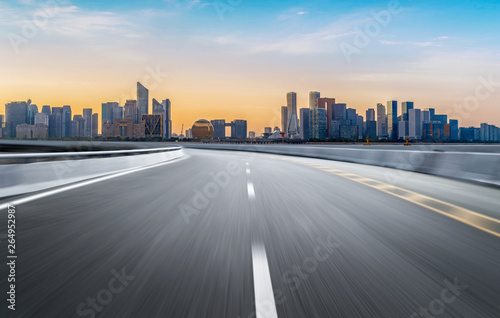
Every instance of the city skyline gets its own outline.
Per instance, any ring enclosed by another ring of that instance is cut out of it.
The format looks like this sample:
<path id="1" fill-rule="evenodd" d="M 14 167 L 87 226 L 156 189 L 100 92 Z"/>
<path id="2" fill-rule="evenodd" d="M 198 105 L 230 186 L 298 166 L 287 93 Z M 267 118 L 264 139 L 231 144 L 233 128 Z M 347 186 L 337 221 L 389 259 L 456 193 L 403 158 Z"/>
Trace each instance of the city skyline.
<path id="1" fill-rule="evenodd" d="M 150 96 L 169 96 L 173 104 L 174 132 L 180 132 L 182 124 L 189 125 L 201 118 L 247 118 L 250 130 L 263 133 L 263 127 L 280 125 L 279 107 L 286 104 L 281 92 L 297 91 L 297 110 L 309 107 L 309 91 L 319 91 L 363 112 L 389 100 L 412 100 L 418 108 L 434 108 L 440 113 L 450 113 L 454 106 L 475 95 L 476 87 L 484 81 L 500 82 L 500 74 L 494 71 L 499 65 L 497 31 L 499 23 L 496 17 L 500 4 L 492 1 L 465 3 L 421 1 L 417 3 L 400 1 L 388 24 L 381 25 L 380 32 L 369 38 L 369 44 L 347 60 L 341 44 L 352 45 L 356 35 L 377 19 L 373 16 L 391 8 L 390 1 L 350 1 L 311 3 L 303 1 L 265 3 L 260 1 L 239 3 L 220 13 L 212 3 L 201 1 L 133 1 L 117 2 L 52 1 L 59 4 L 57 13 L 49 17 L 47 23 L 36 26 L 36 35 L 24 36 L 22 29 L 41 8 L 39 2 L 25 0 L 9 3 L 0 0 L 0 37 L 5 42 L 0 48 L 0 55 L 6 63 L 2 68 L 7 75 L 0 80 L 0 112 L 4 113 L 4 104 L 10 101 L 31 99 L 40 105 L 62 106 L 71 105 L 74 112 L 81 113 L 84 108 L 91 108 L 100 115 L 100 106 L 103 102 L 116 101 L 123 105 L 127 99 L 133 99 L 134 83 L 139 80 L 149 89 Z M 488 98 L 481 100 L 480 106 L 459 118 L 462 126 L 478 126 L 487 118 L 491 124 L 500 125 L 498 102 L 500 88 L 496 85 Z M 17 45 L 12 44 L 13 35 L 19 36 Z"/>

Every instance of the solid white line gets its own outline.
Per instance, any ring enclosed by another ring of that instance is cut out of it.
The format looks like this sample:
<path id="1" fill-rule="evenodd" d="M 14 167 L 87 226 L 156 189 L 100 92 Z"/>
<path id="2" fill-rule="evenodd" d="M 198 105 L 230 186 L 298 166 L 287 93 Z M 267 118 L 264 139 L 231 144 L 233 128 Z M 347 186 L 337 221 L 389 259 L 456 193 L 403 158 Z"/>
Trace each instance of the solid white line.
<path id="1" fill-rule="evenodd" d="M 130 169 L 130 170 L 93 179 L 66 186 L 52 190 L 25 197 L 11 201 L 11 202 L 0 204 L 0 210 L 7 209 L 9 205 L 14 206 L 20 205 L 26 203 L 47 197 L 60 193 L 82 187 L 92 184 L 111 179 L 122 176 L 141 171 L 180 161 L 189 158 L 190 156 L 183 155 L 184 157 L 174 159 L 169 161 L 156 164 L 144 167 Z"/>
<path id="2" fill-rule="evenodd" d="M 276 307 L 267 257 L 264 245 L 260 243 L 252 243 L 252 250 L 253 273 L 254 283 L 254 287 L 256 310 L 256 318 L 278 318 Z"/>
<path id="3" fill-rule="evenodd" d="M 249 199 L 253 200 L 254 198 L 255 200 L 255 192 L 253 184 L 250 182 L 248 182 L 247 185 L 248 195 Z"/>

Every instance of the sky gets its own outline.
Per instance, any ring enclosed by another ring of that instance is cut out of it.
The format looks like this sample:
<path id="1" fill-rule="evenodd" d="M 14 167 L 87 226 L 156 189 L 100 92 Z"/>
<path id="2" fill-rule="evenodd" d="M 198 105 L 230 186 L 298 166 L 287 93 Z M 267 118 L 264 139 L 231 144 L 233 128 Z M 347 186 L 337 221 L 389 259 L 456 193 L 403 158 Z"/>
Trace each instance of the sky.
<path id="1" fill-rule="evenodd" d="M 331 97 L 364 115 L 366 110 L 389 100 L 414 101 L 417 108 L 435 107 L 437 113 L 446 113 L 459 121 L 460 126 L 476 126 L 484 122 L 500 126 L 500 1 L 437 1 L 419 0 L 363 1 L 359 0 L 339 1 L 310 0 L 306 1 L 216 0 L 150 0 L 132 1 L 0 0 L 0 113 L 4 113 L 4 103 L 31 98 L 34 104 L 56 106 L 71 105 L 74 114 L 80 114 L 83 108 L 92 108 L 100 114 L 102 102 L 117 101 L 123 105 L 127 99 L 135 99 L 136 82 L 140 81 L 150 90 L 150 99 L 170 99 L 172 103 L 173 132 L 180 133 L 182 124 L 186 130 L 198 119 L 246 119 L 250 130 L 262 133 L 265 127 L 280 126 L 280 107 L 286 104 L 286 92 L 298 92 L 298 108 L 309 108 L 308 95 L 310 91 L 320 91 L 323 97 Z"/>

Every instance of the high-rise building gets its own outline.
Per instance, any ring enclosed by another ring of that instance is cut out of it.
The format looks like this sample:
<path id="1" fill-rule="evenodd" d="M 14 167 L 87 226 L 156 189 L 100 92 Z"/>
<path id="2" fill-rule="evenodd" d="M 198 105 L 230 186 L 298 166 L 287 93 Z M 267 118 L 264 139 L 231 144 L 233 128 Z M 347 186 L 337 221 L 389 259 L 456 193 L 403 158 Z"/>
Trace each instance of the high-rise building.
<path id="1" fill-rule="evenodd" d="M 50 135 L 52 127 L 50 126 L 53 126 L 53 135 L 52 137 L 57 138 L 62 138 L 62 107 L 52 107 L 52 115 L 54 115 L 54 121 L 53 125 L 52 124 L 49 116 L 49 135 Z"/>
<path id="2" fill-rule="evenodd" d="M 231 122 L 231 136 L 232 138 L 243 139 L 247 138 L 247 121 L 245 120 L 235 120 Z"/>
<path id="3" fill-rule="evenodd" d="M 168 99 L 161 101 L 165 111 L 164 122 L 165 120 L 165 137 L 166 139 L 170 139 L 172 135 L 172 126 L 171 107 L 171 101 Z"/>
<path id="4" fill-rule="evenodd" d="M 366 119 L 367 123 L 369 121 L 376 121 L 375 116 L 375 109 L 371 108 L 369 108 L 366 112 Z"/>
<path id="5" fill-rule="evenodd" d="M 34 125 L 35 116 L 38 112 L 38 108 L 37 105 L 33 104 L 31 104 L 31 100 L 28 100 L 27 107 L 27 123 L 30 125 Z"/>
<path id="6" fill-rule="evenodd" d="M 256 135 L 255 131 L 249 131 L 248 136 L 248 138 L 253 139 L 257 136 Z"/>
<path id="7" fill-rule="evenodd" d="M 85 108 L 83 109 L 84 129 L 84 137 L 89 138 L 93 137 L 92 136 L 92 114 L 93 110 L 89 108 Z"/>
<path id="8" fill-rule="evenodd" d="M 213 138 L 216 139 L 224 139 L 226 136 L 225 130 L 226 126 L 225 120 L 223 119 L 219 119 L 215 120 L 212 120 L 211 123 L 214 129 Z"/>
<path id="9" fill-rule="evenodd" d="M 73 118 L 70 134 L 73 137 L 83 138 L 85 133 L 85 120 L 82 115 L 74 115 Z"/>
<path id="10" fill-rule="evenodd" d="M 452 119 L 449 120 L 450 130 L 450 134 L 451 140 L 455 141 L 459 140 L 459 131 L 458 120 Z"/>
<path id="11" fill-rule="evenodd" d="M 356 112 L 356 109 L 348 108 L 346 111 L 346 121 L 347 119 L 350 123 L 350 125 L 357 125 L 358 123 L 358 116 Z"/>
<path id="12" fill-rule="evenodd" d="M 387 104 L 387 122 L 388 138 L 394 140 L 398 139 L 398 122 L 397 101 L 388 101 Z"/>
<path id="13" fill-rule="evenodd" d="M 119 117 L 119 103 L 117 102 L 108 102 L 106 103 L 102 103 L 102 122 L 106 121 L 109 123 L 113 123 L 115 118 L 115 116 Z M 117 118 L 115 119 L 119 119 L 121 118 Z"/>
<path id="14" fill-rule="evenodd" d="M 318 108 L 318 100 L 320 97 L 320 92 L 315 91 L 311 91 L 309 94 L 309 108 L 313 109 L 314 108 Z"/>
<path id="15" fill-rule="evenodd" d="M 306 140 L 310 138 L 310 109 L 315 109 L 316 108 L 303 108 L 301 109 L 300 110 L 300 134 L 302 138 Z"/>
<path id="16" fill-rule="evenodd" d="M 124 119 L 133 119 L 135 124 L 136 122 L 137 124 L 137 101 L 135 100 L 127 100 L 124 107 Z"/>
<path id="17" fill-rule="evenodd" d="M 339 121 L 345 120 L 347 117 L 347 105 L 344 103 L 337 103 L 333 105 L 332 118 L 332 120 Z"/>
<path id="18" fill-rule="evenodd" d="M 288 93 L 287 94 L 287 98 L 288 120 L 288 136 L 292 136 L 299 133 L 299 127 L 297 111 L 297 94 L 294 92 L 290 92 Z"/>
<path id="19" fill-rule="evenodd" d="M 357 115 L 357 121 L 358 131 L 358 135 L 357 139 L 363 139 L 364 137 L 364 120 L 363 116 L 359 115 Z"/>
<path id="20" fill-rule="evenodd" d="M 141 121 L 142 117 L 142 115 L 149 114 L 149 92 L 147 88 L 143 86 L 140 82 L 137 82 L 137 109 L 138 121 Z"/>
<path id="21" fill-rule="evenodd" d="M 414 108 L 414 103 L 409 101 L 405 102 L 402 102 L 401 107 L 401 111 L 402 111 L 401 115 L 403 116 L 403 121 L 408 121 L 408 114 L 409 110 L 410 110 Z"/>
<path id="22" fill-rule="evenodd" d="M 387 122 L 386 107 L 382 104 L 378 103 L 377 106 L 377 136 L 380 137 L 384 138 L 388 136 L 387 129 Z"/>
<path id="23" fill-rule="evenodd" d="M 98 113 L 93 113 L 92 115 L 91 132 L 91 136 L 92 138 L 96 138 L 98 135 L 98 128 L 99 124 L 98 117 Z"/>
<path id="24" fill-rule="evenodd" d="M 48 105 L 44 105 L 42 108 L 41 114 L 42 113 L 43 113 L 47 115 L 50 115 L 51 113 L 51 107 Z"/>
<path id="25" fill-rule="evenodd" d="M 399 121 L 398 124 L 398 139 L 406 139 L 407 136 L 408 138 L 408 121 Z"/>
<path id="26" fill-rule="evenodd" d="M 49 116 L 47 114 L 43 113 L 38 113 L 35 115 L 35 119 L 34 124 L 43 124 L 47 126 L 48 128 L 49 124 Z"/>
<path id="27" fill-rule="evenodd" d="M 374 121 L 366 121 L 364 127 L 365 130 L 364 131 L 363 139 L 367 137 L 371 139 L 376 139 L 377 137 L 377 122 L 373 120 Z"/>
<path id="28" fill-rule="evenodd" d="M 334 111 L 334 106 L 336 102 L 334 98 L 319 98 L 317 101 L 317 107 L 320 108 L 326 109 L 327 116 L 326 121 L 326 123 L 328 123 L 332 120 Z M 329 136 L 330 132 L 330 125 L 327 125 L 327 136 Z"/>
<path id="29" fill-rule="evenodd" d="M 325 108 L 317 108 L 315 109 L 310 109 L 309 113 L 310 125 L 309 123 L 310 129 L 310 138 L 317 139 L 327 139 L 327 125 L 326 121 L 327 117 L 326 110 Z"/>
<path id="30" fill-rule="evenodd" d="M 145 114 L 143 115 L 142 116 L 142 121 L 144 121 L 145 129 L 145 136 L 148 137 L 163 138 L 164 134 L 163 133 L 163 114 Z"/>
<path id="31" fill-rule="evenodd" d="M 66 105 L 62 107 L 62 138 L 67 138 L 71 136 L 71 123 L 72 113 L 70 105 Z"/>
<path id="32" fill-rule="evenodd" d="M 271 134 L 272 132 L 272 128 L 270 127 L 265 127 L 264 130 L 264 134 Z"/>
<path id="33" fill-rule="evenodd" d="M 16 138 L 16 129 L 17 125 L 19 125 L 27 123 L 27 103 L 23 101 L 18 102 L 12 102 L 5 105 L 5 121 L 6 137 L 11 138 Z"/>
<path id="34" fill-rule="evenodd" d="M 421 139 L 423 135 L 423 123 L 421 111 L 420 109 L 409 109 L 408 114 L 408 137 L 411 139 Z"/>
<path id="35" fill-rule="evenodd" d="M 282 106 L 281 111 L 281 130 L 287 137 L 288 127 L 288 110 L 287 106 Z"/>

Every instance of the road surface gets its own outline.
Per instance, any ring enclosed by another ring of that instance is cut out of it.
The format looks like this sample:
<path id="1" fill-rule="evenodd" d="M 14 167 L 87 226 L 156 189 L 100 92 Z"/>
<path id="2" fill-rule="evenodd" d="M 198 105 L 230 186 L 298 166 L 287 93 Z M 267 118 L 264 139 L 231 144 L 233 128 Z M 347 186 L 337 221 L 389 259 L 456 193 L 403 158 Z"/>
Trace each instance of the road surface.
<path id="1" fill-rule="evenodd" d="M 323 160 L 249 153 L 186 149 L 186 156 L 180 160 L 132 173 L 89 182 L 69 189 L 62 188 L 53 193 L 41 192 L 37 200 L 30 195 L 1 202 L 22 202 L 16 205 L 16 311 L 7 310 L 8 268 L 4 263 L 0 269 L 2 300 L 0 317 L 383 317 L 500 317 L 500 311 L 500 217 L 500 190 L 437 177 L 382 168 Z M 7 233 L 7 213 L 2 213 L 0 234 Z M 7 255 L 7 239 L 3 236 L 0 243 L 2 254 Z"/>

